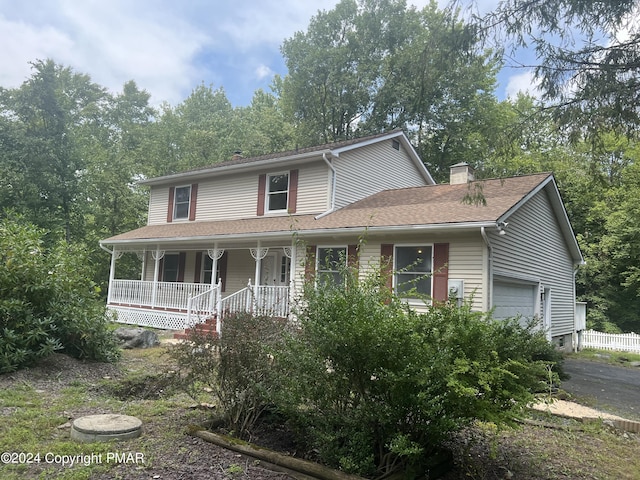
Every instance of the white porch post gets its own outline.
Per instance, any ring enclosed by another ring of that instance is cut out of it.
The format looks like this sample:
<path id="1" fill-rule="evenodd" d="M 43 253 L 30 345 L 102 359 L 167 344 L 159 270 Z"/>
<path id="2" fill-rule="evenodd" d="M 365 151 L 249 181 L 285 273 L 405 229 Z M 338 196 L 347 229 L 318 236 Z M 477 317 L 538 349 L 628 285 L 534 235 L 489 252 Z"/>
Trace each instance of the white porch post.
<path id="1" fill-rule="evenodd" d="M 107 304 L 110 304 L 112 300 L 113 290 L 113 281 L 115 277 L 115 270 L 116 260 L 118 255 L 115 246 L 111 254 L 110 272 L 109 277 L 108 289 Z"/>
<path id="2" fill-rule="evenodd" d="M 262 248 L 260 241 L 257 242 L 257 248 L 249 250 L 256 263 L 255 267 L 254 296 L 254 311 L 255 313 L 259 301 L 258 297 L 261 291 L 260 286 L 261 260 L 266 256 L 269 250 L 268 248 Z"/>
<path id="3" fill-rule="evenodd" d="M 288 306 L 287 310 L 290 311 L 290 307 L 293 301 L 295 293 L 295 277 L 297 273 L 296 267 L 297 265 L 297 248 L 295 240 L 289 248 L 285 248 L 284 251 L 285 255 L 290 259 L 289 276 L 289 289 L 287 302 Z"/>
<path id="4" fill-rule="evenodd" d="M 146 267 L 147 257 L 147 253 L 146 249 L 143 249 L 139 256 L 140 259 L 142 264 L 141 269 L 141 273 L 140 280 L 143 281 L 145 280 Z"/>
<path id="5" fill-rule="evenodd" d="M 158 281 L 159 269 L 160 261 L 164 256 L 165 252 L 159 249 L 159 245 L 153 253 L 152 251 L 152 255 L 155 261 L 154 276 L 153 280 L 152 297 L 152 307 L 156 306 L 157 293 Z"/>
<path id="6" fill-rule="evenodd" d="M 219 336 L 221 334 L 222 310 L 222 297 L 221 292 L 222 287 L 221 278 L 217 284 L 216 289 L 217 293 L 215 309 L 216 317 L 216 331 Z"/>
<path id="7" fill-rule="evenodd" d="M 215 313 L 220 314 L 218 306 L 219 306 L 219 299 L 221 292 L 221 288 L 216 289 L 216 279 L 217 265 L 218 261 L 223 255 L 225 251 L 224 249 L 219 249 L 217 243 L 214 243 L 214 249 L 207 249 L 207 253 L 212 262 L 211 287 L 211 292 L 210 306 L 213 311 L 210 313 Z M 214 304 L 215 297 L 214 297 L 216 290 L 218 294 L 218 302 Z M 217 285 L 221 285 L 220 283 Z"/>

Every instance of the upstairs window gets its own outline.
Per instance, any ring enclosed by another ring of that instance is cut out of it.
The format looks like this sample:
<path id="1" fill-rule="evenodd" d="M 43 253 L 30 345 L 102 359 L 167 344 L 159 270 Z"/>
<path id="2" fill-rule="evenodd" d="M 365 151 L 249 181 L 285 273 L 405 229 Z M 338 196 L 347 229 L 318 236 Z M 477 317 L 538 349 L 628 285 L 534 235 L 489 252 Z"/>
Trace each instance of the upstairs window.
<path id="1" fill-rule="evenodd" d="M 174 204 L 173 219 L 189 219 L 189 212 L 191 197 L 191 186 L 184 186 L 182 187 L 175 187 L 175 193 Z"/>
<path id="2" fill-rule="evenodd" d="M 431 296 L 432 253 L 432 246 L 396 246 L 394 258 L 395 260 L 395 279 L 396 291 L 400 296 L 409 297 L 413 297 L 418 296 L 415 294 Z"/>
<path id="3" fill-rule="evenodd" d="M 289 173 L 284 173 L 282 174 L 267 175 L 267 195 L 266 202 L 268 212 L 286 211 L 288 206 L 289 184 Z"/>

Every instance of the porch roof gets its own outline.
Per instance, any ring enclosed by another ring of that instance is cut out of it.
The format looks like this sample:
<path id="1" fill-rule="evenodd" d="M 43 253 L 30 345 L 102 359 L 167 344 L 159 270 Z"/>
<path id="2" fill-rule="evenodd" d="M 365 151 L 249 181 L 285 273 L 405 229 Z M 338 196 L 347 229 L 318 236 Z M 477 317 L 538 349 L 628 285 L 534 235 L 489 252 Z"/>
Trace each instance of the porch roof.
<path id="1" fill-rule="evenodd" d="M 481 180 L 466 184 L 450 185 L 435 185 L 382 191 L 320 218 L 313 215 L 302 215 L 259 217 L 233 220 L 182 222 L 145 226 L 101 241 L 102 245 L 121 245 L 176 241 L 189 241 L 242 238 L 254 235 L 258 238 L 290 237 L 293 232 L 304 235 L 355 231 L 366 228 L 377 231 L 396 230 L 403 227 L 446 228 L 487 225 L 501 220 L 532 193 L 552 180 L 551 174 L 545 173 L 504 179 Z M 481 193 L 485 203 L 469 203 L 464 200 L 475 193 Z"/>

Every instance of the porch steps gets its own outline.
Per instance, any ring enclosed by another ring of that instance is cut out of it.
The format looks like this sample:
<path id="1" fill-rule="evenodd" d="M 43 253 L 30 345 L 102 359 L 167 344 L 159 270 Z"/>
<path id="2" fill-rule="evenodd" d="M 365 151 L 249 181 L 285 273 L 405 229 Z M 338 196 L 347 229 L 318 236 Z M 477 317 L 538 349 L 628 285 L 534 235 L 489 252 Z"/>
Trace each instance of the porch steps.
<path id="1" fill-rule="evenodd" d="M 194 326 L 175 333 L 173 335 L 174 339 L 185 340 L 190 338 L 194 331 L 202 335 L 206 335 L 217 336 L 216 328 L 217 324 L 217 321 L 215 317 L 208 317 L 204 323 L 199 323 Z"/>

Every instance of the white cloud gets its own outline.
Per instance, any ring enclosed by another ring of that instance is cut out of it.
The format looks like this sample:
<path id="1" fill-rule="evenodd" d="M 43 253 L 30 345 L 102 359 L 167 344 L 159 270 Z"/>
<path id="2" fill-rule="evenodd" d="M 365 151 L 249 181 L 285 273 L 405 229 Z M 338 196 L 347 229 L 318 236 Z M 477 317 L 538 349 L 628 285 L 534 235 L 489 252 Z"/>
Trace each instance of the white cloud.
<path id="1" fill-rule="evenodd" d="M 72 41 L 65 33 L 50 26 L 39 28 L 24 22 L 12 22 L 0 16 L 0 28 L 3 45 L 0 49 L 0 65 L 4 66 L 0 70 L 0 86 L 7 87 L 17 87 L 30 77 L 31 69 L 29 62 L 53 56 L 60 52 L 68 51 L 72 45 Z"/>
<path id="2" fill-rule="evenodd" d="M 255 72 L 257 79 L 262 80 L 266 78 L 271 78 L 274 74 L 275 73 L 272 69 L 265 65 L 260 65 L 256 68 Z"/>
<path id="3" fill-rule="evenodd" d="M 152 103 L 158 104 L 165 100 L 174 105 L 180 102 L 200 83 L 224 88 L 233 104 L 247 104 L 255 90 L 267 86 L 275 73 L 286 73 L 279 49 L 284 39 L 289 38 L 296 32 L 307 28 L 310 18 L 320 10 L 332 9 L 340 0 L 317 0 L 312 2 L 296 0 L 237 0 L 230 2 L 219 0 L 108 0 L 0 0 L 0 31 L 2 35 L 2 47 L 0 51 L 0 86 L 7 88 L 17 87 L 32 75 L 29 62 L 49 58 L 80 73 L 90 75 L 93 81 L 117 93 L 126 81 L 135 80 L 139 87 L 152 94 Z M 428 4 L 430 0 L 408 0 L 420 9 Z M 484 5 L 498 0 L 479 0 Z M 441 8 L 449 0 L 439 0 Z"/>
<path id="4" fill-rule="evenodd" d="M 509 76 L 505 90 L 505 94 L 507 98 L 515 98 L 520 92 L 528 94 L 534 97 L 539 98 L 541 94 L 537 81 L 534 78 L 533 72 L 529 70 L 523 73 L 516 75 Z"/>

